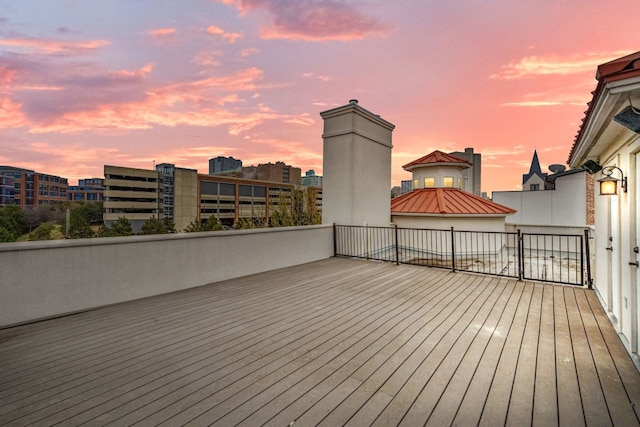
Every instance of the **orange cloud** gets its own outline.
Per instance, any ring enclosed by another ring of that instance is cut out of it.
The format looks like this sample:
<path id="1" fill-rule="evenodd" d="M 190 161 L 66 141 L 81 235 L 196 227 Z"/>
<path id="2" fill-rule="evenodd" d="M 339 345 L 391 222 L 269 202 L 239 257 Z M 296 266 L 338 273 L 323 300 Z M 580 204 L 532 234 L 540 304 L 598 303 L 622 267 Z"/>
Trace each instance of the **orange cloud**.
<path id="1" fill-rule="evenodd" d="M 502 79 L 506 80 L 543 75 L 570 75 L 580 73 L 588 72 L 592 73 L 597 66 L 614 58 L 626 55 L 634 51 L 627 51 L 605 52 L 577 54 L 567 57 L 563 57 L 555 55 L 539 56 L 530 56 L 511 63 L 502 67 L 502 72 L 490 76 L 491 79 Z"/>
<path id="2" fill-rule="evenodd" d="M 4 98 L 0 97 L 0 128 L 11 128 L 20 127 L 28 125 L 28 121 L 22 111 L 22 106 L 8 98 Z"/>
<path id="3" fill-rule="evenodd" d="M 161 37 L 168 36 L 176 34 L 177 30 L 174 28 L 158 28 L 160 29 L 155 29 L 148 32 L 149 35 L 156 37 Z"/>
<path id="4" fill-rule="evenodd" d="M 227 40 L 231 43 L 233 43 L 238 39 L 242 37 L 242 35 L 238 33 L 229 33 L 218 27 L 212 25 L 207 28 L 207 33 L 220 36 Z"/>
<path id="5" fill-rule="evenodd" d="M 68 112 L 46 122 L 32 125 L 29 133 L 47 133 L 51 132 L 70 133 L 94 130 L 103 132 L 121 129 L 150 129 L 156 126 L 167 126 L 174 127 L 179 125 L 202 126 L 214 127 L 224 125 L 228 126 L 230 134 L 237 135 L 255 127 L 267 120 L 274 120 L 306 126 L 314 122 L 307 114 L 293 115 L 281 114 L 262 105 L 257 106 L 254 111 L 244 112 L 229 111 L 221 108 L 217 109 L 210 106 L 217 104 L 221 107 L 230 102 L 237 103 L 241 100 L 235 92 L 253 91 L 258 87 L 258 83 L 262 76 L 262 71 L 255 68 L 250 68 L 229 76 L 213 77 L 156 88 L 147 92 L 144 100 L 136 102 L 102 103 L 92 109 Z"/>
<path id="6" fill-rule="evenodd" d="M 148 75 L 153 69 L 153 64 L 149 63 L 140 69 L 131 71 L 132 70 L 124 70 L 108 71 L 107 75 L 110 79 L 117 80 L 135 80 L 142 79 Z"/>
<path id="7" fill-rule="evenodd" d="M 110 42 L 105 40 L 79 41 L 53 40 L 33 38 L 9 38 L 5 39 L 0 39 L 0 45 L 14 47 L 31 52 L 37 52 L 49 54 L 80 54 L 88 51 L 92 51 L 110 44 Z"/>

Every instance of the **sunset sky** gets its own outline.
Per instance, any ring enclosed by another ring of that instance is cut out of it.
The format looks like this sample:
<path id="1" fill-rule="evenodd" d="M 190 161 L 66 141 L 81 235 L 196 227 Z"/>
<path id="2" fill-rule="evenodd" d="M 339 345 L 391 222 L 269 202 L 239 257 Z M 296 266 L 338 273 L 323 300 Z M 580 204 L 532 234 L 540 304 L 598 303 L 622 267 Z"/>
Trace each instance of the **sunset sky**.
<path id="1" fill-rule="evenodd" d="M 467 146 L 482 154 L 482 191 L 519 190 L 522 176 L 527 171 L 536 148 L 544 171 L 552 164 L 565 162 L 594 87 L 596 66 L 640 49 L 638 31 L 639 0 L 393 0 L 103 0 L 0 0 L 0 164 L 22 167 L 69 178 L 71 185 L 79 178 L 102 177 L 104 164 L 151 169 L 162 161 L 208 173 L 208 158 L 224 155 L 243 160 L 244 165 L 281 161 L 322 174 L 322 121 L 318 113 L 358 98 L 360 105 L 396 125 L 393 135 L 392 185 L 411 177 L 401 166 L 432 151 L 463 151 Z"/>

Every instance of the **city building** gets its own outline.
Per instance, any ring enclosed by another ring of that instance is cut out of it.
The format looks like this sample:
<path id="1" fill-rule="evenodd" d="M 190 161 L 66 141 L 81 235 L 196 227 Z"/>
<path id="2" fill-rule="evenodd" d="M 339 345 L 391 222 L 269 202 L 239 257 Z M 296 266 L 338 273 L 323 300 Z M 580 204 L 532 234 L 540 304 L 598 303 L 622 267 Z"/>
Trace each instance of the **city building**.
<path id="1" fill-rule="evenodd" d="M 18 205 L 23 208 L 32 207 L 66 201 L 67 199 L 68 182 L 67 178 L 36 172 L 32 170 L 8 166 L 0 166 L 0 176 L 9 177 L 3 181 L 2 186 L 3 199 L 6 204 L 13 203 Z M 13 193 L 10 186 L 13 180 Z"/>
<path id="2" fill-rule="evenodd" d="M 305 176 L 302 177 L 301 180 L 302 185 L 314 187 L 322 187 L 322 176 L 317 175 L 315 174 L 315 170 L 311 169 L 311 170 L 306 171 Z"/>
<path id="3" fill-rule="evenodd" d="M 100 202 L 104 201 L 104 178 L 87 178 L 78 180 L 78 185 L 68 187 L 68 201 L 87 202 Z"/>
<path id="4" fill-rule="evenodd" d="M 240 172 L 242 169 L 242 160 L 235 159 L 231 156 L 229 157 L 219 156 L 209 160 L 209 174 L 219 174 L 227 172 Z"/>
<path id="5" fill-rule="evenodd" d="M 153 216 L 169 218 L 175 225 L 176 230 L 181 231 L 188 227 L 193 221 L 204 221 L 214 215 L 226 226 L 233 226 L 242 218 L 251 220 L 259 224 L 267 224 L 274 209 L 279 209 L 279 204 L 283 203 L 292 208 L 295 194 L 300 194 L 306 207 L 312 205 L 320 214 L 322 210 L 322 190 L 319 188 L 272 182 L 246 179 L 228 176 L 199 174 L 197 170 L 177 167 L 173 164 L 162 163 L 155 166 L 156 170 L 150 170 L 105 166 L 105 224 L 108 225 L 122 215 L 130 220 L 135 231 L 147 220 Z"/>
<path id="6" fill-rule="evenodd" d="M 265 181 L 301 185 L 301 169 L 290 165 L 286 165 L 284 162 L 278 161 L 275 164 L 273 163 L 260 164 L 257 166 L 242 167 L 242 178 L 247 179 Z"/>
<path id="7" fill-rule="evenodd" d="M 405 194 L 413 190 L 413 180 L 409 179 L 411 180 L 402 180 L 401 183 L 401 194 Z"/>
<path id="8" fill-rule="evenodd" d="M 640 265 L 640 170 L 640 51 L 597 66 L 596 74 L 597 84 L 566 162 L 573 168 L 583 168 L 594 176 L 595 236 L 593 247 L 595 255 L 595 274 L 593 284 L 596 294 L 637 367 L 640 369 L 639 345 L 640 341 Z"/>
<path id="9" fill-rule="evenodd" d="M 515 213 L 513 209 L 485 199 L 461 189 L 463 182 L 463 171 L 471 166 L 470 162 L 457 156 L 436 151 L 402 166 L 407 171 L 412 172 L 412 182 L 413 190 L 391 200 L 391 218 L 393 223 L 399 226 L 409 228 L 447 229 L 451 227 L 483 231 L 505 231 L 505 216 Z"/>
<path id="10" fill-rule="evenodd" d="M 14 198 L 15 190 L 15 177 L 11 174 L 0 174 L 0 206 L 4 206 L 17 203 Z"/>
<path id="11" fill-rule="evenodd" d="M 129 220 L 134 232 L 138 232 L 145 221 L 152 217 L 160 218 L 163 213 L 163 195 L 164 191 L 161 173 L 155 170 L 148 170 L 108 165 L 104 165 L 105 180 L 104 203 L 104 223 L 108 226 L 122 217 Z"/>
<path id="12" fill-rule="evenodd" d="M 462 183 L 460 188 L 465 191 L 473 194 L 477 196 L 483 196 L 481 185 L 481 168 L 482 162 L 480 153 L 474 153 L 474 148 L 468 147 L 462 152 L 452 152 L 451 154 L 467 161 L 471 165 L 466 169 L 462 170 Z"/>

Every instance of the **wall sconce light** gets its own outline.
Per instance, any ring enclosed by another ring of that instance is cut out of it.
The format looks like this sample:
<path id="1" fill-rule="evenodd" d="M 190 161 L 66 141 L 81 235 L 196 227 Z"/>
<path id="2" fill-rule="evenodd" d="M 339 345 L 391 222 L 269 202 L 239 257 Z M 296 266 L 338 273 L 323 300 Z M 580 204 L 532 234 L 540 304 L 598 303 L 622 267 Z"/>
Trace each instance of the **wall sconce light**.
<path id="1" fill-rule="evenodd" d="M 602 179 L 598 180 L 600 187 L 600 195 L 617 195 L 617 190 L 618 182 L 620 182 L 622 190 L 626 193 L 627 191 L 627 179 L 620 168 L 613 166 L 607 166 L 602 169 L 602 173 L 604 176 Z M 615 170 L 620 171 L 621 179 L 616 178 L 612 176 L 612 175 Z"/>

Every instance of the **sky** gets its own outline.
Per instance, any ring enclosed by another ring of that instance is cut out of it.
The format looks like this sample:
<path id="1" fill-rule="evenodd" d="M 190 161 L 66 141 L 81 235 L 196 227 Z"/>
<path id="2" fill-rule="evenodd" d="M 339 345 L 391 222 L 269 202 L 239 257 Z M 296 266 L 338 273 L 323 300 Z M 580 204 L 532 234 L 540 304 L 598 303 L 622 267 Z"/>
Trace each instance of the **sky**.
<path id="1" fill-rule="evenodd" d="M 436 150 L 451 152 L 471 147 L 482 156 L 482 191 L 518 190 L 536 149 L 544 172 L 550 164 L 565 164 L 594 87 L 597 65 L 640 50 L 637 34 L 638 0 L 221 0 L 0 0 L 0 165 L 11 165 L 69 178 L 70 185 L 83 178 L 104 177 L 103 164 L 149 169 L 161 162 L 208 173 L 208 159 L 222 155 L 241 159 L 245 165 L 279 161 L 322 174 L 322 120 L 319 113 L 358 98 L 359 105 L 393 123 L 392 186 L 412 177 L 401 166 Z"/>

